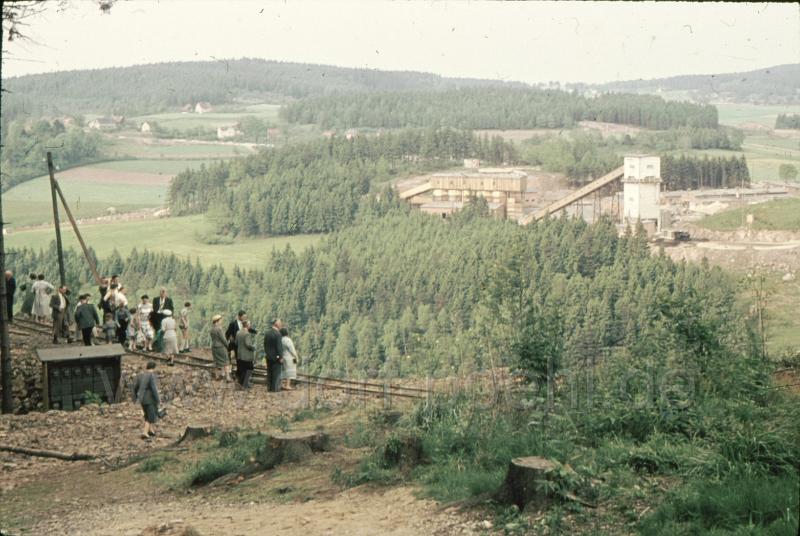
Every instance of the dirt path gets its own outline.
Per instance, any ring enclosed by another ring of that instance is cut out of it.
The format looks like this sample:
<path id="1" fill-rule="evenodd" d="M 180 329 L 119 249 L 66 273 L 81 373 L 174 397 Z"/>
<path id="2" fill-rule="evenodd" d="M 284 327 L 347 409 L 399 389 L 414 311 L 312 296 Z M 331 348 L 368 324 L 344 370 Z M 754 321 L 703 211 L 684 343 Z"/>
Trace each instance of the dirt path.
<path id="1" fill-rule="evenodd" d="M 195 499 L 117 504 L 91 510 L 82 509 L 71 515 L 48 520 L 34 527 L 35 534 L 48 535 L 80 534 L 84 536 L 138 536 L 149 527 L 164 530 L 171 525 L 185 524 L 192 527 L 203 536 L 214 535 L 260 536 L 266 534 L 301 535 L 382 535 L 414 536 L 421 534 L 474 534 L 473 522 L 466 522 L 445 511 L 436 502 L 415 498 L 413 488 L 400 487 L 383 490 L 350 489 L 331 499 L 292 503 L 255 503 L 235 504 L 217 500 Z"/>

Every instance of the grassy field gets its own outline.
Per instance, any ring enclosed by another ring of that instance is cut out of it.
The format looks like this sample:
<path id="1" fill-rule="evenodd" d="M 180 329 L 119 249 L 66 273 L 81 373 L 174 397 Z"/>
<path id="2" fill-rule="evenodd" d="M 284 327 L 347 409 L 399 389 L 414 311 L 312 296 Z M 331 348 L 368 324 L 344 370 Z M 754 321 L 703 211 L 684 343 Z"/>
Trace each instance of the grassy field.
<path id="1" fill-rule="evenodd" d="M 94 173 L 88 173 L 88 167 L 70 170 L 70 178 L 60 178 L 59 183 L 73 213 L 76 218 L 89 218 L 104 214 L 108 208 L 113 206 L 117 212 L 124 212 L 143 208 L 164 206 L 166 199 L 168 178 L 164 177 L 160 183 L 142 184 L 142 181 L 131 180 L 134 174 L 109 171 L 107 175 L 108 181 L 104 183 L 96 180 L 97 168 Z M 12 229 L 17 227 L 35 225 L 52 221 L 52 202 L 48 177 L 40 177 L 21 184 L 3 194 L 4 216 Z M 155 183 L 160 177 L 155 175 L 151 177 Z"/>
<path id="2" fill-rule="evenodd" d="M 212 112 L 203 114 L 174 112 L 131 117 L 128 121 L 134 124 L 138 125 L 145 121 L 154 122 L 165 128 L 184 130 L 198 127 L 208 129 L 215 129 L 219 127 L 232 125 L 249 115 L 265 121 L 272 125 L 277 125 L 280 106 L 272 104 L 257 104 L 243 107 L 240 111 L 228 112 Z"/>
<path id="3" fill-rule="evenodd" d="M 172 176 L 188 168 L 196 169 L 203 165 L 207 166 L 218 160 L 210 159 L 136 159 L 132 160 L 124 160 L 104 162 L 87 166 L 85 167 L 116 171 L 167 175 Z"/>
<path id="4" fill-rule="evenodd" d="M 123 138 L 110 138 L 104 148 L 105 153 L 115 158 L 144 159 L 165 159 L 169 160 L 182 159 L 208 159 L 229 158 L 253 153 L 253 150 L 243 146 L 211 143 L 178 144 L 167 141 L 162 141 L 150 143 L 144 143 L 139 139 Z"/>
<path id="5" fill-rule="evenodd" d="M 748 123 L 753 123 L 768 127 L 771 129 L 774 127 L 776 117 L 780 114 L 800 114 L 800 106 L 796 105 L 759 105 L 740 103 L 714 103 L 719 112 L 719 122 L 724 125 L 737 126 Z"/>
<path id="6" fill-rule="evenodd" d="M 245 268 L 261 268 L 274 248 L 283 249 L 288 244 L 297 252 L 320 241 L 321 235 L 302 235 L 287 237 L 274 237 L 236 240 L 232 245 L 210 245 L 200 242 L 196 236 L 209 230 L 211 226 L 202 215 L 161 220 L 139 221 L 123 221 L 99 224 L 89 224 L 80 228 L 87 245 L 95 249 L 99 257 L 109 256 L 115 248 L 123 255 L 127 255 L 133 248 L 173 253 L 179 256 L 199 260 L 203 265 L 220 264 L 229 269 L 236 265 Z M 46 248 L 54 238 L 54 230 L 49 228 L 26 230 L 7 235 L 5 241 L 7 248 L 20 247 Z M 62 237 L 65 247 L 80 249 L 73 232 L 67 227 L 62 227 Z"/>
<path id="7" fill-rule="evenodd" d="M 746 211 L 754 216 L 753 230 L 779 230 L 800 231 L 800 199 L 796 198 L 784 199 L 748 206 Z M 698 222 L 699 226 L 718 231 L 732 231 L 737 229 L 741 226 L 742 216 L 740 208 L 733 208 L 707 217 Z"/>
<path id="8" fill-rule="evenodd" d="M 800 302 L 800 281 L 796 280 L 787 282 L 781 279 L 783 274 L 778 272 L 768 275 L 764 285 L 767 292 L 766 319 L 766 331 L 768 348 L 773 358 L 787 349 L 793 348 L 800 351 L 800 317 L 797 313 Z"/>

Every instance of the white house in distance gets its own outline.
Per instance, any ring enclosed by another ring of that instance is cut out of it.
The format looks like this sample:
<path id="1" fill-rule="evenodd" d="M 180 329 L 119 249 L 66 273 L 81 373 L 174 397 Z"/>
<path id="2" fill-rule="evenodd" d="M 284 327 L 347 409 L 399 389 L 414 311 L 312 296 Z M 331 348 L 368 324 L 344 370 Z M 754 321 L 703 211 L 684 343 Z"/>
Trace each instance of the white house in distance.
<path id="1" fill-rule="evenodd" d="M 213 111 L 213 109 L 210 103 L 206 102 L 198 102 L 195 107 L 195 112 L 200 114 L 204 113 L 208 113 L 212 111 Z"/>
<path id="2" fill-rule="evenodd" d="M 110 117 L 100 117 L 92 120 L 88 122 L 87 126 L 91 129 L 98 130 L 111 130 L 117 127 L 117 123 Z"/>
<path id="3" fill-rule="evenodd" d="M 660 171 L 660 157 L 648 155 L 632 155 L 624 157 L 623 194 L 623 223 L 633 226 L 640 220 L 648 232 L 648 234 L 652 234 L 660 230 L 660 186 L 661 182 Z"/>
<path id="4" fill-rule="evenodd" d="M 242 134 L 239 123 L 231 126 L 217 128 L 217 138 L 220 140 L 233 138 Z"/>
<path id="5" fill-rule="evenodd" d="M 150 124 L 146 121 L 141 124 L 140 128 L 140 132 L 144 134 L 148 134 L 152 132 L 152 128 Z"/>

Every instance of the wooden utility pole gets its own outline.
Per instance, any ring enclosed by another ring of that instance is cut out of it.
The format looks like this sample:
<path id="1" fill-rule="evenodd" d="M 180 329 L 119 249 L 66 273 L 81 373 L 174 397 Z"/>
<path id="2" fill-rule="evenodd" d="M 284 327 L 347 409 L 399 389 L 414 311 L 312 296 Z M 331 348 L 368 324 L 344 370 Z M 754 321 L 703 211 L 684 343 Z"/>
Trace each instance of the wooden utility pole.
<path id="1" fill-rule="evenodd" d="M 2 386 L 2 414 L 13 413 L 12 378 L 12 373 L 8 319 L 6 316 L 7 309 L 6 304 L 8 299 L 14 299 L 6 295 L 5 266 L 5 252 L 3 230 L 4 232 L 4 225 L 2 213 L 2 192 L 0 188 L 0 274 L 2 274 L 2 281 L 0 281 L 0 368 L 1 376 L 0 383 Z"/>
<path id="2" fill-rule="evenodd" d="M 60 286 L 66 286 L 66 281 L 63 254 L 58 208 L 56 193 L 56 186 L 54 174 L 54 167 L 52 159 L 52 153 L 48 151 L 46 155 L 49 174 L 52 200 L 54 222 L 56 237 L 56 242 L 58 259 L 60 282 Z"/>
<path id="3" fill-rule="evenodd" d="M 102 285 L 102 280 L 98 272 L 94 261 L 89 254 L 88 250 L 78 228 L 77 224 L 72 214 L 65 197 L 59 185 L 51 173 L 51 180 L 59 197 L 81 247 L 95 279 L 98 284 Z"/>

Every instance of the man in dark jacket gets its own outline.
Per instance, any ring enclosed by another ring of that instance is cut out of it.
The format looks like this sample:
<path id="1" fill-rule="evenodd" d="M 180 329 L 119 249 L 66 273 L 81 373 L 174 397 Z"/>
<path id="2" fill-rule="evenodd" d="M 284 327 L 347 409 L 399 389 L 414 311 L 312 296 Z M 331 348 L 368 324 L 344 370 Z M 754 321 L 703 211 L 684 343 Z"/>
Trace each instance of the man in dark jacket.
<path id="1" fill-rule="evenodd" d="M 236 335 L 237 356 L 237 377 L 241 386 L 246 389 L 250 388 L 250 381 L 255 359 L 255 347 L 249 321 L 245 320 L 242 325 L 242 329 L 238 331 Z"/>
<path id="2" fill-rule="evenodd" d="M 6 271 L 5 274 L 6 296 L 6 319 L 10 324 L 13 319 L 13 314 L 14 296 L 16 289 L 16 282 L 11 271 Z"/>
<path id="3" fill-rule="evenodd" d="M 63 285 L 59 287 L 57 292 L 51 296 L 50 305 L 52 311 L 53 331 L 53 343 L 58 345 L 58 337 L 67 337 L 68 343 L 72 343 L 72 338 L 69 332 L 68 312 L 70 303 L 68 297 L 69 290 Z"/>
<path id="4" fill-rule="evenodd" d="M 150 317 L 152 325 L 154 329 L 154 335 L 158 332 L 161 327 L 161 323 L 165 317 L 163 313 L 164 310 L 175 311 L 172 299 L 168 297 L 166 288 L 161 287 L 159 296 L 153 301 L 153 311 Z"/>
<path id="5" fill-rule="evenodd" d="M 88 303 L 89 294 L 84 294 L 79 297 L 79 304 L 75 311 L 74 317 L 77 325 L 81 332 L 84 346 L 92 346 L 92 332 L 94 327 L 100 325 L 100 319 L 97 310 L 93 304 Z"/>
<path id="6" fill-rule="evenodd" d="M 279 392 L 281 388 L 282 356 L 283 350 L 281 341 L 282 337 L 280 331 L 283 322 L 279 319 L 273 319 L 271 325 L 265 335 L 264 342 L 267 364 L 267 383 L 269 392 Z"/>
<path id="7" fill-rule="evenodd" d="M 237 369 L 238 367 L 238 359 L 236 339 L 236 335 L 242 328 L 245 321 L 247 321 L 247 316 L 245 310 L 239 310 L 236 318 L 230 322 L 226 330 L 225 335 L 228 342 L 228 348 L 229 352 L 233 352 L 233 356 L 237 361 Z"/>

